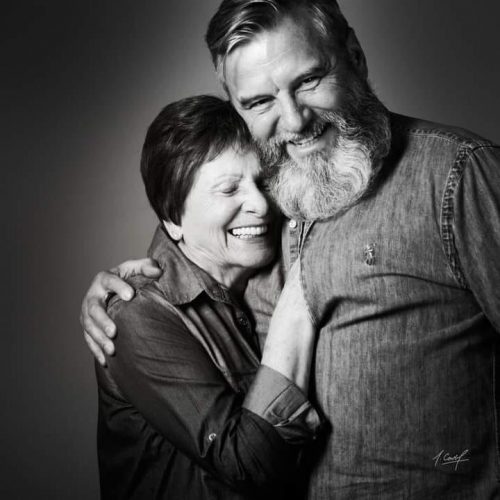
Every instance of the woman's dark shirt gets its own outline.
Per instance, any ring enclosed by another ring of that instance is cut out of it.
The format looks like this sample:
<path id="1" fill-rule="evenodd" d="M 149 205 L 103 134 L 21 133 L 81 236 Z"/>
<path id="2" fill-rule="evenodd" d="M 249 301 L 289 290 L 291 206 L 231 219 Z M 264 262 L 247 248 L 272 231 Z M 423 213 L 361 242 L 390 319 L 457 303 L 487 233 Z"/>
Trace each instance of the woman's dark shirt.
<path id="1" fill-rule="evenodd" d="M 298 387 L 274 370 L 259 364 L 260 352 L 249 318 L 224 287 L 186 258 L 160 227 L 151 243 L 150 256 L 158 261 L 164 272 L 159 280 L 135 279 L 136 297 L 130 302 L 112 300 L 109 310 L 117 326 L 116 355 L 108 359 L 108 368 L 96 365 L 99 394 L 98 449 L 102 499 L 240 499 L 289 497 L 286 487 L 293 480 L 298 453 L 304 444 L 315 437 L 319 427 L 318 415 Z"/>

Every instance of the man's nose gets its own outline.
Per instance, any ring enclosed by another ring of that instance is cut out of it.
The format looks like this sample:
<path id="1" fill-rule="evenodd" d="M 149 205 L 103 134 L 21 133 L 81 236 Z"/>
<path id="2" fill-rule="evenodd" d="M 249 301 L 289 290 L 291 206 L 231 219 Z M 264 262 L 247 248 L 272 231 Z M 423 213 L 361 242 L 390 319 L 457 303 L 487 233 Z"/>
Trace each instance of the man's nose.
<path id="1" fill-rule="evenodd" d="M 298 102 L 294 97 L 288 97 L 283 99 L 281 103 L 280 127 L 283 132 L 301 133 L 310 121 L 311 117 L 311 112 L 309 108 L 303 104 Z"/>

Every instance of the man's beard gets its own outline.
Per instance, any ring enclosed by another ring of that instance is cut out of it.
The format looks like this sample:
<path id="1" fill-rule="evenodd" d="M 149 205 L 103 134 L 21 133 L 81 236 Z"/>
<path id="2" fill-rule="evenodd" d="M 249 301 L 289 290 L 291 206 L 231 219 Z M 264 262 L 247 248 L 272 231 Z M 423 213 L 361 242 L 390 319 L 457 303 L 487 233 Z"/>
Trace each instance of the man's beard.
<path id="1" fill-rule="evenodd" d="M 343 103 L 337 111 L 326 112 L 320 116 L 302 133 L 282 135 L 265 142 L 258 142 L 262 163 L 268 172 L 268 188 L 272 197 L 286 216 L 300 220 L 317 220 L 329 218 L 352 206 L 368 191 L 382 163 L 382 159 L 389 153 L 391 135 L 388 112 L 369 87 L 368 83 L 355 76 L 341 89 Z M 289 140 L 299 141 L 312 137 L 324 128 L 325 123 L 334 128 L 335 144 L 327 149 L 307 156 L 299 161 L 292 159 L 286 151 L 286 145 Z"/>

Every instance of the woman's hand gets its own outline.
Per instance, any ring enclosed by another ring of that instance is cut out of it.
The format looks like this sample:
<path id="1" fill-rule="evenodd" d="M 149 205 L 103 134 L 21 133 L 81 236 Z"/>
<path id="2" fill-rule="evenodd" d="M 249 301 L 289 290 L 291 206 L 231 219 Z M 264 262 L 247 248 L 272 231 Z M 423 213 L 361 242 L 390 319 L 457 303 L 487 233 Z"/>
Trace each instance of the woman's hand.
<path id="1" fill-rule="evenodd" d="M 307 394 L 312 361 L 315 345 L 316 329 L 306 302 L 300 280 L 300 262 L 298 259 L 293 265 L 290 271 L 285 285 L 271 319 L 270 325 L 263 352 L 262 363 L 279 372 L 291 380 Z"/>

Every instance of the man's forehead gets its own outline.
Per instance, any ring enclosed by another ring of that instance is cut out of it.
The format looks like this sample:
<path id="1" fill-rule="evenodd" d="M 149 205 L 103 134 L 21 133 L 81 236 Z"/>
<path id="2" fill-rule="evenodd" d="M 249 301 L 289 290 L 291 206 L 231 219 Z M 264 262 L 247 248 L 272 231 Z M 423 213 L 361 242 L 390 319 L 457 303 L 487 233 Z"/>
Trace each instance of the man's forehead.
<path id="1" fill-rule="evenodd" d="M 260 32 L 251 40 L 235 48 L 226 58 L 224 69 L 224 76 L 231 97 L 240 98 L 235 93 L 251 91 L 257 82 L 261 82 L 266 79 L 266 75 L 279 77 L 281 73 L 291 77 L 313 69 L 324 61 L 323 52 L 320 48 L 315 37 L 311 37 L 308 28 L 289 20 L 271 29 Z"/>

